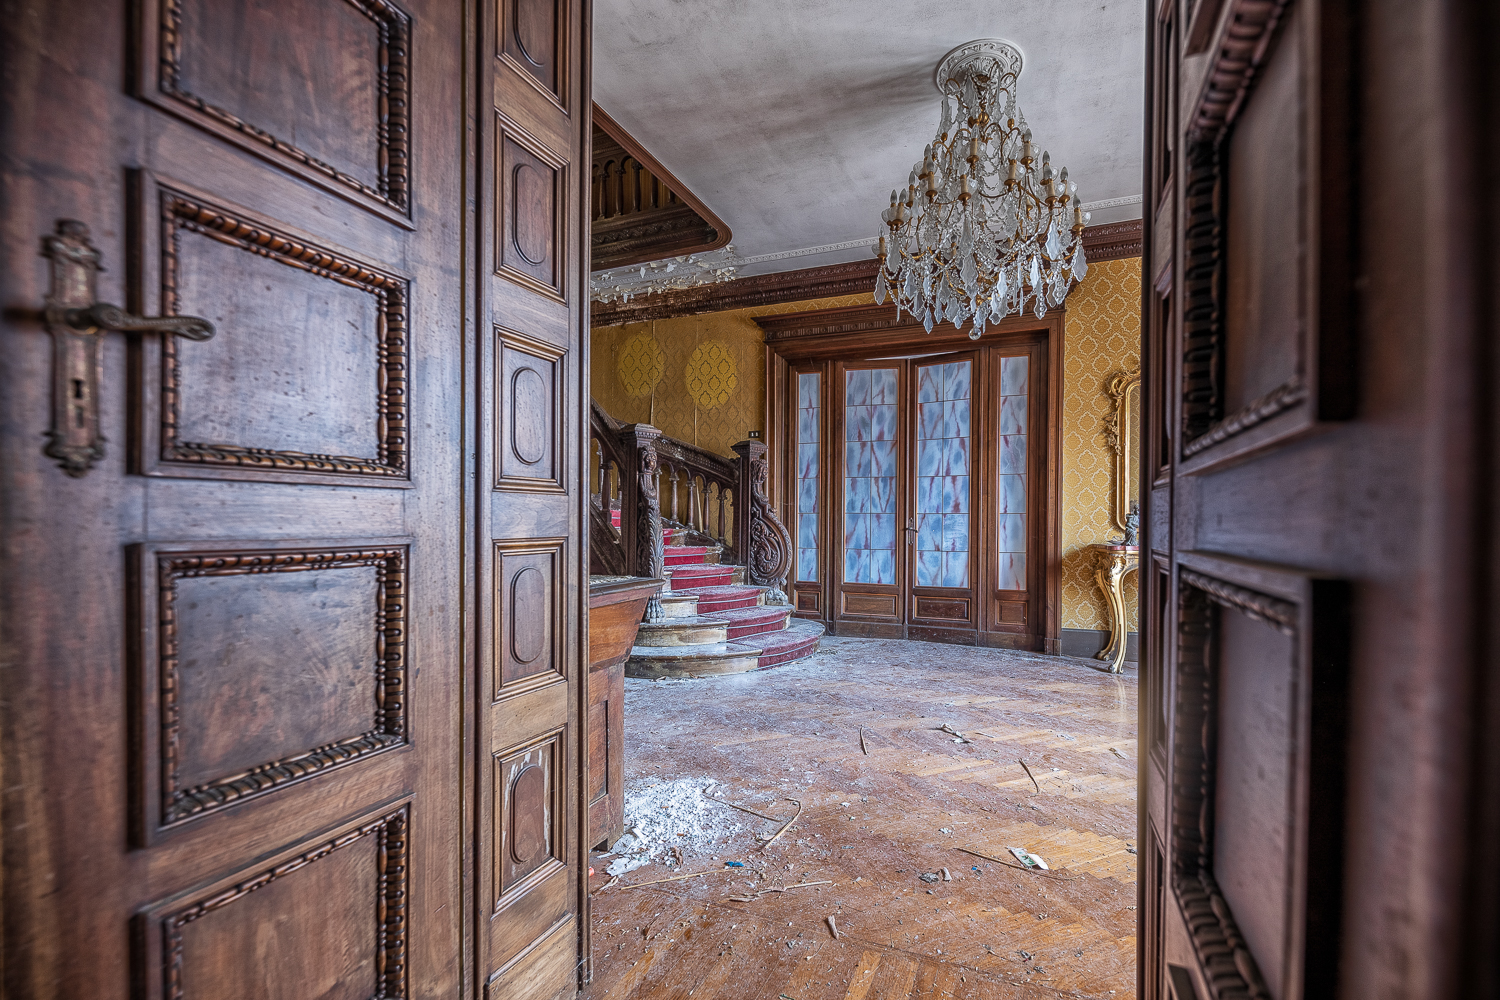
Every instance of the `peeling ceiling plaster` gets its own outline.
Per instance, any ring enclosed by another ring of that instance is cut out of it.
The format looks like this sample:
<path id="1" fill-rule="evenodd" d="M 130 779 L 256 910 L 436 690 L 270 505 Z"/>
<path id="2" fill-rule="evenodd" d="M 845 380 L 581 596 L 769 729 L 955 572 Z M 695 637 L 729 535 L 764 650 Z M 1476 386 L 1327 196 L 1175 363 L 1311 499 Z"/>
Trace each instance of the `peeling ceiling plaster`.
<path id="1" fill-rule="evenodd" d="M 880 232 L 879 214 L 936 131 L 941 99 L 932 82 L 935 65 L 948 50 L 974 38 L 1002 37 L 1020 46 L 1025 57 L 1018 98 L 1038 141 L 1058 165 L 1067 165 L 1085 203 L 1141 194 L 1145 5 L 1139 0 L 906 0 L 596 0 L 594 7 L 594 99 L 729 225 L 738 254 L 747 257 L 871 238 Z M 749 265 L 741 274 L 763 273 L 868 258 L 868 246 Z M 1140 217 L 1139 203 L 1093 212 L 1093 224 Z"/>

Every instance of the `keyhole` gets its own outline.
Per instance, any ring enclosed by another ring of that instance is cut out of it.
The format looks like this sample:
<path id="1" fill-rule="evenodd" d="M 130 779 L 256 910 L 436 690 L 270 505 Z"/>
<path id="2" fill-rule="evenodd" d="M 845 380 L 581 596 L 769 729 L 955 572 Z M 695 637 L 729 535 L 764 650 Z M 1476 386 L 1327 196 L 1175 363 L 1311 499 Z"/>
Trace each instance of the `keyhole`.
<path id="1" fill-rule="evenodd" d="M 74 407 L 75 415 L 75 426 L 79 429 L 85 428 L 86 424 L 85 406 L 79 405 Z M 84 399 L 84 381 L 80 379 L 72 379 L 73 398 L 80 401 Z"/>
<path id="2" fill-rule="evenodd" d="M 81 379 L 72 379 L 73 391 L 73 398 L 81 401 L 84 397 L 84 381 Z"/>

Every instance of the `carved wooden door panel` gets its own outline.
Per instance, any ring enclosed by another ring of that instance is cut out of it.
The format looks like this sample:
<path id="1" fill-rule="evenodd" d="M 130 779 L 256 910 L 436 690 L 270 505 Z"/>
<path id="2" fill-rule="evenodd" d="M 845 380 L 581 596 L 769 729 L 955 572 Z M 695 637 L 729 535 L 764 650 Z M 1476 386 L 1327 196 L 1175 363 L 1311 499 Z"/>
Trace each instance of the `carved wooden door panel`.
<path id="1" fill-rule="evenodd" d="M 412 0 L 54 0 L 13 5 L 4 24 L 7 86 L 3 369 L 4 713 L 5 986 L 8 996 L 114 998 L 455 996 L 461 987 L 461 706 L 463 314 L 461 308 L 463 13 L 459 4 Z M 116 331 L 131 321 L 107 315 L 92 336 L 98 363 L 54 384 L 49 333 L 40 315 L 51 268 L 76 268 L 98 252 L 97 296 L 142 317 L 198 316 L 212 324 L 212 338 Z M 60 462 L 41 453 L 54 393 L 62 408 Z"/>
<path id="2" fill-rule="evenodd" d="M 584 222 L 588 208 L 590 111 L 587 0 L 498 0 L 482 7 L 479 211 L 483 235 L 479 274 L 482 383 L 477 415 L 481 439 L 477 475 L 480 528 L 476 566 L 481 598 L 477 624 L 476 933 L 478 987 L 489 1000 L 545 999 L 576 987 L 580 944 L 586 937 L 585 823 L 580 782 L 588 594 L 579 526 L 587 515 L 582 465 L 587 397 L 581 381 L 586 344 L 587 282 Z"/>
<path id="3" fill-rule="evenodd" d="M 1145 314 L 1147 402 L 1142 588 L 1141 789 L 1142 995 L 1147 998 L 1265 997 L 1284 1000 L 1335 996 L 1339 953 L 1351 587 L 1359 549 L 1337 540 L 1348 504 L 1332 503 L 1325 476 L 1351 441 L 1355 366 L 1350 343 L 1348 32 L 1340 3 L 1320 0 L 1159 0 L 1151 33 Z"/>

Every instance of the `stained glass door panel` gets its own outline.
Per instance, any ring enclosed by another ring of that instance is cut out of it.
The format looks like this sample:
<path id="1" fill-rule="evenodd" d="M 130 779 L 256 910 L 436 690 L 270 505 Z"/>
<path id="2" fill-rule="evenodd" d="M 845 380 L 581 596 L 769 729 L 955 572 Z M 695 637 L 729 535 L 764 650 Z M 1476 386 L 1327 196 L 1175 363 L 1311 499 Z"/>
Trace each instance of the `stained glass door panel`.
<path id="1" fill-rule="evenodd" d="M 891 585 L 896 584 L 896 496 L 898 420 L 897 391 L 899 368 L 856 369 L 845 372 L 844 553 L 844 583 Z"/>
<path id="2" fill-rule="evenodd" d="M 971 473 L 972 361 L 962 361 L 917 366 L 916 473 L 915 513 L 917 547 L 914 584 L 918 587 L 969 588 L 971 573 Z"/>

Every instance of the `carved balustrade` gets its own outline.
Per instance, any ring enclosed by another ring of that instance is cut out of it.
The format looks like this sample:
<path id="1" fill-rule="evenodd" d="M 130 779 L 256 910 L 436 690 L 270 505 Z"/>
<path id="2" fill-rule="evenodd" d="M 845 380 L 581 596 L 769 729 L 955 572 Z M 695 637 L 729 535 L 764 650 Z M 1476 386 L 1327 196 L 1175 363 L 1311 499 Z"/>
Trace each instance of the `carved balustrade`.
<path id="1" fill-rule="evenodd" d="M 767 467 L 765 443 L 749 439 L 734 446 L 737 458 L 732 460 L 664 435 L 650 424 L 622 425 L 594 404 L 591 417 L 591 434 L 594 457 L 590 512 L 591 573 L 646 576 L 662 576 L 664 525 L 684 529 L 689 543 L 721 545 L 721 562 L 744 564 L 747 584 L 768 587 L 767 603 L 786 603 L 785 590 L 791 550 L 791 536 L 773 510 L 766 492 Z M 615 528 L 610 514 L 618 509 L 620 526 Z"/>

